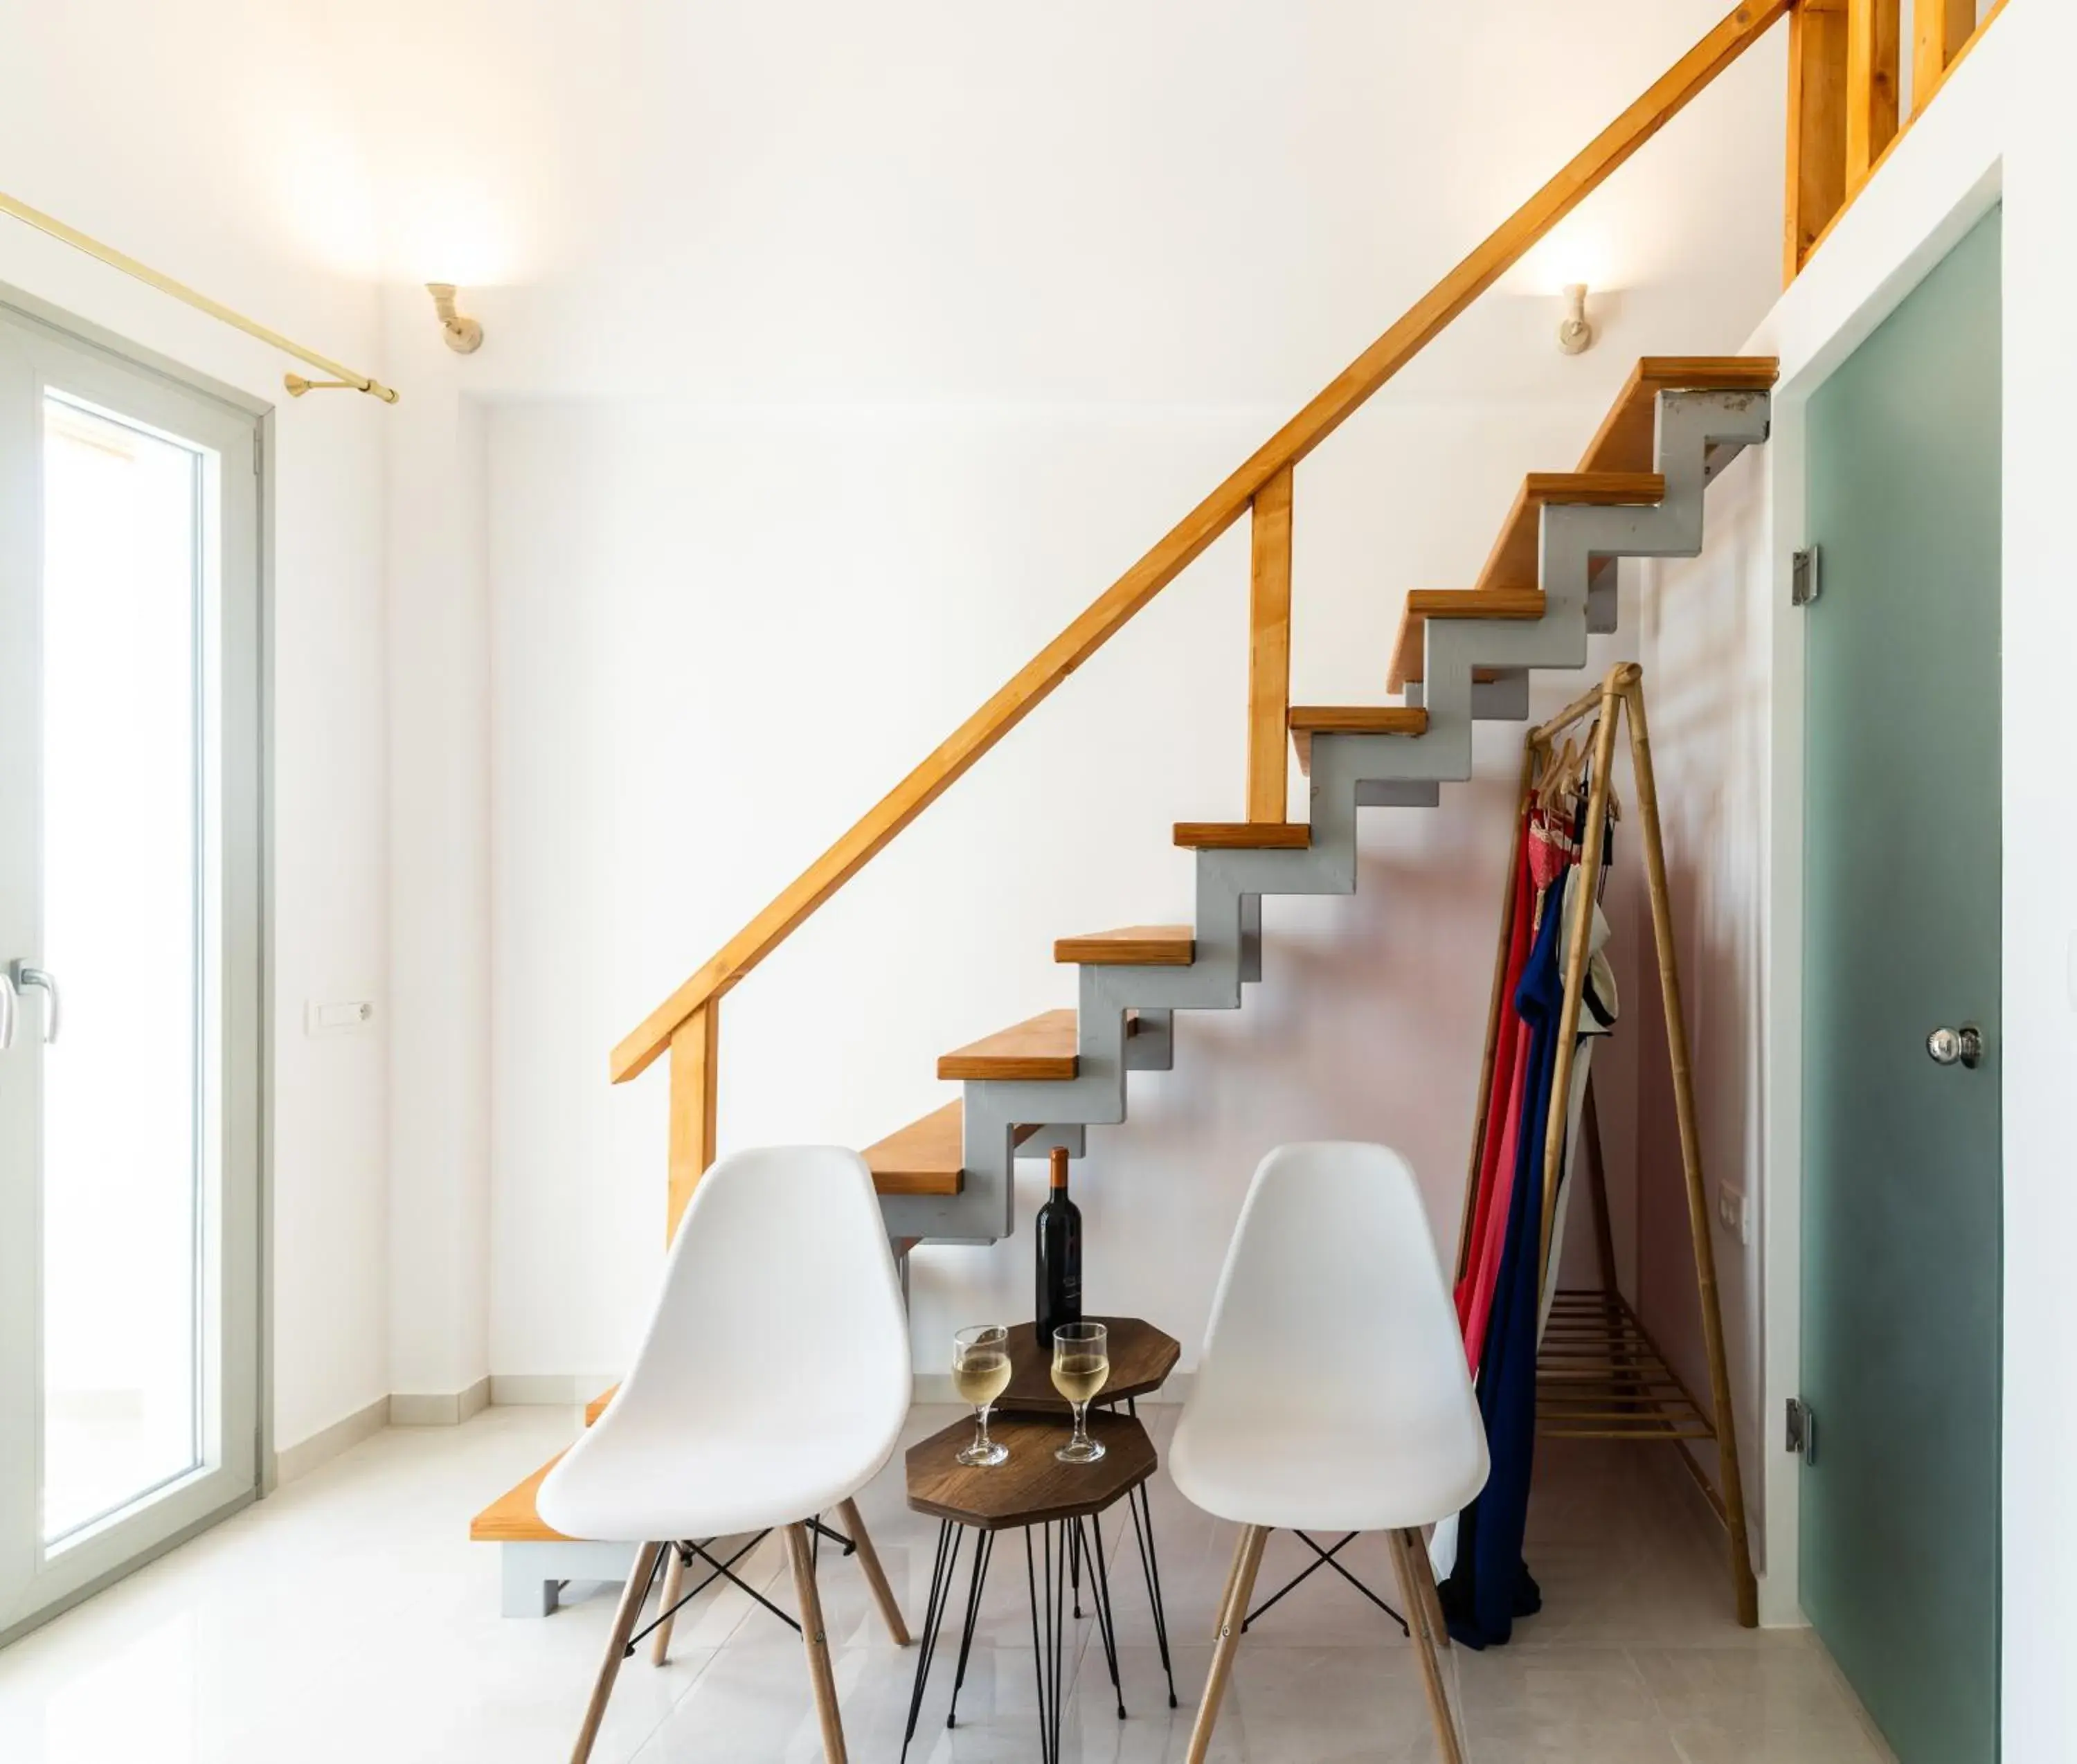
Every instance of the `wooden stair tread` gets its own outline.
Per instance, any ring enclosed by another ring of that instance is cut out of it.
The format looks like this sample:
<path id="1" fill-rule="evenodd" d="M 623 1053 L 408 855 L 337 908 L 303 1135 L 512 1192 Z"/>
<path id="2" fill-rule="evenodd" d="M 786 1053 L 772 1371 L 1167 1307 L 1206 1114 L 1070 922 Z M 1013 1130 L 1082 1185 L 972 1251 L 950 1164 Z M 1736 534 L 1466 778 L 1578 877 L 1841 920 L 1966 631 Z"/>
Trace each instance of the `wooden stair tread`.
<path id="1" fill-rule="evenodd" d="M 1771 357 L 1647 357 L 1641 359 L 1581 460 L 1580 472 L 1650 472 L 1654 464 L 1657 398 L 1662 392 L 1686 390 L 1770 390 L 1779 378 L 1779 360 Z"/>
<path id="2" fill-rule="evenodd" d="M 1066 1010 L 1045 1011 L 937 1057 L 939 1077 L 1049 1080 L 1072 1078 L 1081 1070 L 1081 1018 L 1072 1007 Z M 1126 1017 L 1126 1033 L 1131 1035 L 1139 1026 L 1137 1017 Z"/>
<path id="3" fill-rule="evenodd" d="M 1429 722 L 1428 713 L 1419 706 L 1297 706 L 1289 711 L 1288 722 L 1301 772 L 1309 776 L 1313 736 L 1322 732 L 1417 737 L 1426 733 Z"/>
<path id="4" fill-rule="evenodd" d="M 1532 586 L 1526 589 L 1488 589 L 1459 591 L 1413 590 L 1406 595 L 1388 675 L 1388 689 L 1396 691 L 1425 679 L 1425 647 L 1421 629 L 1428 619 L 1485 619 L 1531 622 L 1542 618 L 1546 603 L 1541 590 Z"/>
<path id="5" fill-rule="evenodd" d="M 1056 963 L 1107 966 L 1115 965 L 1188 967 L 1194 961 L 1194 926 L 1134 926 L 1058 939 L 1054 947 Z"/>
<path id="6" fill-rule="evenodd" d="M 560 1453 L 475 1516 L 469 1526 L 471 1541 L 500 1542 L 564 1541 L 572 1540 L 544 1524 L 537 1513 L 537 1496 L 541 1483 L 563 1454 Z"/>
<path id="7" fill-rule="evenodd" d="M 880 1194 L 950 1196 L 960 1192 L 963 1184 L 963 1103 L 955 1100 L 866 1148 L 862 1155 L 872 1172 L 876 1190 Z"/>
<path id="8" fill-rule="evenodd" d="M 1279 850 L 1301 850 L 1310 848 L 1310 827 L 1306 822 L 1176 822 L 1174 830 L 1174 843 L 1189 849 Z"/>
<path id="9" fill-rule="evenodd" d="M 1566 473 L 1532 473 L 1527 476 L 1474 588 L 1481 590 L 1501 589 L 1535 589 L 1539 585 L 1540 512 L 1546 505 L 1610 506 L 1646 505 L 1663 501 L 1665 492 L 1664 479 L 1655 473 L 1639 472 L 1584 472 Z"/>

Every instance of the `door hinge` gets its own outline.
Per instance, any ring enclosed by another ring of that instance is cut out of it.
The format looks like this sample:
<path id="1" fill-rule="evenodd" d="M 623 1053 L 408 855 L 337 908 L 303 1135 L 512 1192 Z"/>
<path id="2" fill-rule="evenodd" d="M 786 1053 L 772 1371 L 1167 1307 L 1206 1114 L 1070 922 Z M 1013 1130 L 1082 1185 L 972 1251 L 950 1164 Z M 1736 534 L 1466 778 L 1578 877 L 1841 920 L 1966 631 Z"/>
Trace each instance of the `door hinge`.
<path id="1" fill-rule="evenodd" d="M 1792 559 L 1792 605 L 1806 608 L 1818 598 L 1821 591 L 1821 555 L 1820 547 L 1813 546 L 1795 551 Z"/>
<path id="2" fill-rule="evenodd" d="M 1791 1397 L 1786 1402 L 1784 1448 L 1789 1452 L 1800 1455 L 1806 1465 L 1814 1465 L 1817 1460 L 1817 1421 L 1813 1412 L 1800 1398 Z"/>

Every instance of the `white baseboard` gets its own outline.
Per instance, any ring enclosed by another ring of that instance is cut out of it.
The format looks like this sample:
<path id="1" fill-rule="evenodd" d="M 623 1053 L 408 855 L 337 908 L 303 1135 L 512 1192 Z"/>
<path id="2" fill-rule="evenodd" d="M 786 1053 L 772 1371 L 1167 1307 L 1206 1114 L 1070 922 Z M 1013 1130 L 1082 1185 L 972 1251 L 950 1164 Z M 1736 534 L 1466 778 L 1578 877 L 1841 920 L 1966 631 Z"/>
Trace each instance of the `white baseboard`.
<path id="1" fill-rule="evenodd" d="M 391 1399 L 385 1396 L 298 1443 L 277 1450 L 276 1459 L 276 1487 L 285 1486 L 382 1430 L 389 1424 Z"/>
<path id="2" fill-rule="evenodd" d="M 396 1426 L 456 1425 L 488 1408 L 492 1400 L 492 1381 L 487 1375 L 463 1391 L 445 1393 L 393 1393 L 389 1399 L 389 1424 Z"/>
<path id="3" fill-rule="evenodd" d="M 493 1374 L 489 1379 L 489 1403 L 496 1406 L 574 1405 L 587 1404 L 617 1382 L 617 1375 L 552 1375 Z"/>

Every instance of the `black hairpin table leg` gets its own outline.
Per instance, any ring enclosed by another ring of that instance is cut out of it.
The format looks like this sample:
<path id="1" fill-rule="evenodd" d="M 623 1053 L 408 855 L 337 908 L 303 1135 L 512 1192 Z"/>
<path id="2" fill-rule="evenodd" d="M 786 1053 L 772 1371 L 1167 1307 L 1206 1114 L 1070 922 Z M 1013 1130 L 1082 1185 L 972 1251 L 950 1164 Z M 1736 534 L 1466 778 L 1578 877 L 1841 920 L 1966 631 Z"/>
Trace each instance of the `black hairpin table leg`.
<path id="1" fill-rule="evenodd" d="M 996 1534 L 992 1532 L 981 1532 L 976 1539 L 968 1604 L 946 1726 L 949 1729 L 955 1724 L 957 1700 L 964 1679 L 976 1628 L 979 1609 Z"/>
<path id="2" fill-rule="evenodd" d="M 1097 1602 L 1098 1625 L 1116 1699 L 1118 1719 L 1126 1720 L 1127 1712 L 1122 1700 L 1114 1624 L 1101 1533 L 1100 1515 L 1090 1514 L 1088 1521 L 1094 1533 L 1093 1547 L 1084 1546 L 1085 1553 L 1093 1566 L 1093 1583 Z M 1073 1528 L 1079 1535 L 1081 1521 L 1075 1521 Z"/>
<path id="3" fill-rule="evenodd" d="M 1045 1524 L 1025 1527 L 1028 1585 L 1030 1589 L 1042 1758 L 1045 1764 L 1060 1764 L 1063 1667 L 1063 1635 L 1068 1604 L 1067 1527 Z M 1034 1566 L 1032 1532 L 1039 1533 L 1039 1555 L 1043 1571 Z"/>
<path id="4" fill-rule="evenodd" d="M 941 1522 L 924 1626 L 919 1641 L 918 1656 L 901 1754 L 905 1761 L 914 1735 L 926 1680 L 934 1655 L 938 1634 L 952 1585 L 964 1529 L 948 1520 Z"/>
<path id="5" fill-rule="evenodd" d="M 1132 1520 L 1161 1662 L 1168 1683 L 1169 1706 L 1172 1710 L 1180 1707 L 1174 1682 L 1151 1504 L 1151 1478 L 1128 1492 L 1127 1503 Z M 1127 1400 L 1128 1412 L 1136 1418 L 1136 1400 Z"/>

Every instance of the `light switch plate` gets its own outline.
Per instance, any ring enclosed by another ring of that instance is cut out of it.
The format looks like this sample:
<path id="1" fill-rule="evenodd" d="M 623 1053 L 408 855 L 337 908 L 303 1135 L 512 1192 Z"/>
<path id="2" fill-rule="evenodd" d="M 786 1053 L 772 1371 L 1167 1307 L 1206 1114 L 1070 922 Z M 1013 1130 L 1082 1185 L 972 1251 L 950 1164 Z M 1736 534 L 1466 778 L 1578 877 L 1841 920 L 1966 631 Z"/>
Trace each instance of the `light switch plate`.
<path id="1" fill-rule="evenodd" d="M 352 1034 L 365 1029 L 373 1021 L 374 1007 L 369 1001 L 310 1001 L 306 1005 L 306 1034 L 313 1038 Z"/>
<path id="2" fill-rule="evenodd" d="M 1736 1237 L 1741 1244 L 1749 1246 L 1750 1242 L 1750 1211 L 1747 1198 L 1742 1191 L 1727 1184 L 1719 1183 L 1717 1186 L 1717 1209 L 1718 1222 L 1722 1228 Z"/>

